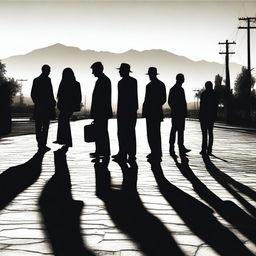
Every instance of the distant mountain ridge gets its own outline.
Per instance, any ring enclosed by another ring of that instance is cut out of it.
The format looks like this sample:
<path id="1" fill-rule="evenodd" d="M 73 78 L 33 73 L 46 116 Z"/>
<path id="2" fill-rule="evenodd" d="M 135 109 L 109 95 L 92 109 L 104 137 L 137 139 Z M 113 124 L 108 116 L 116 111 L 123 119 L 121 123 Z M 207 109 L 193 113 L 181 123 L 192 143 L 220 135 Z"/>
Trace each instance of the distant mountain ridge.
<path id="1" fill-rule="evenodd" d="M 165 83 L 167 91 L 175 82 L 175 77 L 177 73 L 183 73 L 185 77 L 184 87 L 188 101 L 193 101 L 195 92 L 193 90 L 198 88 L 202 88 L 207 79 L 214 82 L 215 75 L 219 74 L 225 76 L 225 68 L 223 64 L 213 62 L 201 61 L 194 61 L 183 56 L 179 56 L 164 50 L 143 50 L 145 51 L 130 50 L 123 53 L 113 53 L 105 51 L 82 50 L 77 47 L 67 46 L 58 43 L 47 47 L 35 50 L 23 55 L 14 56 L 1 60 L 6 63 L 7 71 L 7 75 L 19 79 L 21 78 L 29 80 L 23 85 L 23 93 L 29 96 L 33 79 L 41 73 L 41 66 L 48 63 L 51 67 L 51 77 L 55 93 L 56 93 L 61 78 L 62 72 L 65 67 L 71 67 L 74 71 L 77 79 L 81 84 L 82 90 L 86 100 L 86 106 L 90 105 L 92 91 L 95 83 L 95 78 L 91 73 L 90 65 L 96 61 L 101 61 L 104 66 L 104 71 L 111 80 L 112 84 L 113 105 L 116 105 L 117 91 L 117 83 L 120 78 L 117 68 L 122 62 L 129 63 L 133 72 L 131 75 L 135 77 L 138 81 L 138 86 L 140 106 L 144 100 L 145 86 L 149 81 L 148 76 L 144 74 L 147 73 L 148 67 L 153 66 L 157 67 L 160 74 L 158 78 Z M 233 82 L 236 76 L 241 70 L 241 65 L 230 63 L 231 83 Z"/>

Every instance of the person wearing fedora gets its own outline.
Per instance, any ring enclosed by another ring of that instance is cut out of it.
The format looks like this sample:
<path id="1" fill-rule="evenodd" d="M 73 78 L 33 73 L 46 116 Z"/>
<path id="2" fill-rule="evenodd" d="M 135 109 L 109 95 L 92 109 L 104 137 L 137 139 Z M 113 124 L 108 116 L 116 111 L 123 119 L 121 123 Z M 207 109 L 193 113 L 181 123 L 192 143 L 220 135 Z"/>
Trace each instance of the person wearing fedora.
<path id="1" fill-rule="evenodd" d="M 161 123 L 163 120 L 163 111 L 162 107 L 166 100 L 166 91 L 165 84 L 157 78 L 158 73 L 157 72 L 157 68 L 153 67 L 149 67 L 147 75 L 149 76 L 150 82 L 147 84 L 146 89 L 145 99 L 143 104 L 142 113 L 142 117 L 146 117 L 147 135 L 148 142 L 151 152 L 147 157 L 150 160 L 161 160 L 162 154 L 161 138 L 160 127 Z"/>
<path id="2" fill-rule="evenodd" d="M 138 101 L 137 88 L 137 80 L 129 75 L 132 71 L 130 69 L 130 65 L 126 63 L 122 63 L 119 68 L 119 73 L 122 78 L 118 83 L 118 92 L 117 115 L 118 136 L 119 148 L 119 153 L 113 156 L 114 160 L 119 161 L 126 161 L 128 156 L 128 161 L 132 161 L 136 159 L 136 136 L 135 129 L 137 118 Z"/>
<path id="3" fill-rule="evenodd" d="M 185 96 L 184 90 L 182 87 L 183 82 L 184 84 L 185 79 L 183 74 L 180 73 L 176 75 L 176 82 L 174 86 L 170 89 L 168 100 L 168 103 L 171 109 L 172 126 L 170 134 L 170 139 L 169 141 L 170 145 L 169 152 L 171 156 L 177 156 L 175 155 L 174 146 L 175 142 L 176 132 L 178 133 L 178 143 L 180 155 L 183 155 L 192 150 L 186 148 L 184 145 L 184 137 L 185 123 L 185 119 L 187 115 L 187 104 Z"/>
<path id="4" fill-rule="evenodd" d="M 95 144 L 96 148 L 95 153 L 91 153 L 90 156 L 96 159 L 105 158 L 109 158 L 110 154 L 110 145 L 108 129 L 108 119 L 113 117 L 111 102 L 111 82 L 109 78 L 102 72 L 104 68 L 101 62 L 96 62 L 91 65 L 92 73 L 94 76 L 98 78 L 95 84 L 92 97 L 91 110 L 90 115 L 92 119 L 94 119 L 95 130 L 96 138 Z"/>

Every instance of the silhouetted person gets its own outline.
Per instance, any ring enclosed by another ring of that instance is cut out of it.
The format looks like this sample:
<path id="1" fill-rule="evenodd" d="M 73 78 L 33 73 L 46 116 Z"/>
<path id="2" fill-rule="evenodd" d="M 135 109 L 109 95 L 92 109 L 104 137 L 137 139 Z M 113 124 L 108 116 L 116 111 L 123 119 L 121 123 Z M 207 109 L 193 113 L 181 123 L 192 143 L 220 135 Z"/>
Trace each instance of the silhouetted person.
<path id="1" fill-rule="evenodd" d="M 170 134 L 170 141 L 169 139 L 170 147 L 169 149 L 170 155 L 175 155 L 174 147 L 176 135 L 176 131 L 178 134 L 178 142 L 179 150 L 180 154 L 184 154 L 192 150 L 185 148 L 184 143 L 185 118 L 187 117 L 187 104 L 185 96 L 184 90 L 182 87 L 183 82 L 184 84 L 185 79 L 183 74 L 179 73 L 176 77 L 176 83 L 170 90 L 168 99 L 168 103 L 171 109 L 172 126 Z"/>
<path id="2" fill-rule="evenodd" d="M 130 65 L 125 63 L 120 64 L 119 72 L 122 79 L 118 83 L 118 95 L 117 114 L 118 134 L 119 150 L 118 154 L 114 155 L 113 158 L 117 160 L 127 160 L 127 154 L 128 156 L 128 161 L 132 161 L 136 159 L 136 136 L 135 129 L 137 118 L 138 101 L 137 88 L 137 80 L 130 76 Z"/>
<path id="3" fill-rule="evenodd" d="M 57 95 L 58 100 L 57 105 L 60 112 L 58 120 L 58 124 L 57 139 L 54 143 L 62 144 L 65 149 L 68 150 L 68 147 L 72 147 L 72 138 L 70 124 L 70 118 L 74 111 L 80 111 L 81 97 L 81 92 L 80 83 L 76 81 L 76 79 L 73 70 L 70 68 L 64 68 L 62 75 L 62 79 L 60 83 Z"/>
<path id="4" fill-rule="evenodd" d="M 48 133 L 49 125 L 51 119 L 55 119 L 55 106 L 56 102 L 54 98 L 51 80 L 49 77 L 50 71 L 50 66 L 46 65 L 42 65 L 42 74 L 38 77 L 34 79 L 31 92 L 31 97 L 35 105 L 34 108 L 34 114 L 33 116 L 35 120 L 36 138 L 38 145 L 39 150 L 48 151 L 51 149 L 46 146 L 47 142 Z"/>
<path id="5" fill-rule="evenodd" d="M 158 79 L 157 76 L 158 75 L 156 67 L 149 67 L 147 75 L 149 75 L 150 83 L 146 87 L 146 93 L 142 111 L 142 117 L 146 118 L 147 131 L 147 135 L 148 141 L 151 151 L 151 153 L 146 157 L 151 158 L 161 158 L 162 156 L 161 138 L 160 125 L 163 120 L 163 113 L 162 106 L 166 101 L 166 93 L 165 84 Z"/>
<path id="6" fill-rule="evenodd" d="M 102 72 L 104 68 L 101 62 L 95 62 L 91 67 L 93 75 L 98 78 L 95 84 L 92 97 L 91 110 L 90 116 L 94 121 L 96 136 L 96 149 L 95 153 L 91 154 L 93 157 L 100 158 L 108 158 L 110 155 L 110 146 L 108 128 L 108 119 L 113 117 L 111 102 L 111 82 L 109 78 Z"/>
<path id="7" fill-rule="evenodd" d="M 214 123 L 216 119 L 218 106 L 218 101 L 215 93 L 213 89 L 213 85 L 212 82 L 208 81 L 205 84 L 205 89 L 202 93 L 200 97 L 200 104 L 199 117 L 202 133 L 202 148 L 200 154 L 206 154 L 211 155 L 212 153 L 213 139 L 213 129 Z M 208 139 L 208 144 L 207 142 Z"/>
<path id="8" fill-rule="evenodd" d="M 2 82 L 4 83 L 0 84 L 0 136 L 3 135 L 5 135 L 11 132 L 11 106 L 10 108 L 11 102 L 11 95 L 10 89 L 7 82 Z"/>

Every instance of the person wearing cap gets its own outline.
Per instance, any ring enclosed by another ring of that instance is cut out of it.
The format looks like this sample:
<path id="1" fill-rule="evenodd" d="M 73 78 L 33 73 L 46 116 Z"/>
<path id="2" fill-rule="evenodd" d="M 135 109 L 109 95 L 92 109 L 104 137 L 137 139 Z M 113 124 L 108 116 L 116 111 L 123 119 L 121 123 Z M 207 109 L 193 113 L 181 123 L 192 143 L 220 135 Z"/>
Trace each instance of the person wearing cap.
<path id="1" fill-rule="evenodd" d="M 182 87 L 183 82 L 184 84 L 185 79 L 183 74 L 180 73 L 176 75 L 176 81 L 175 85 L 170 89 L 168 100 L 168 103 L 171 109 L 172 126 L 170 134 L 170 138 L 169 142 L 170 144 L 169 152 L 171 156 L 176 156 L 175 154 L 174 147 L 176 136 L 176 131 L 178 134 L 178 145 L 180 154 L 183 155 L 190 151 L 191 151 L 184 146 L 184 137 L 185 123 L 185 119 L 187 116 L 187 104 L 185 96 L 184 90 Z"/>
<path id="2" fill-rule="evenodd" d="M 108 128 L 108 119 L 113 117 L 111 102 L 111 82 L 109 78 L 102 72 L 104 68 L 101 62 L 96 62 L 91 65 L 92 73 L 94 76 L 98 78 L 95 84 L 94 91 L 93 89 L 91 108 L 90 116 L 94 121 L 96 137 L 95 143 L 96 147 L 95 153 L 89 154 L 93 157 L 97 159 L 102 158 L 109 158 L 110 154 L 110 146 Z"/>
<path id="3" fill-rule="evenodd" d="M 126 63 L 122 63 L 119 68 L 119 73 L 122 78 L 118 83 L 118 92 L 117 115 L 118 134 L 119 150 L 118 154 L 114 155 L 113 158 L 117 161 L 126 161 L 128 155 L 128 161 L 132 161 L 136 159 L 136 136 L 135 129 L 137 118 L 138 101 L 137 86 L 137 80 L 129 75 L 132 71 L 130 69 L 130 65 Z"/>
<path id="4" fill-rule="evenodd" d="M 158 73 L 157 72 L 157 68 L 153 67 L 149 67 L 147 75 L 149 76 L 150 82 L 147 84 L 146 89 L 145 99 L 143 104 L 142 113 L 142 117 L 146 117 L 147 135 L 148 143 L 151 150 L 151 153 L 146 157 L 150 160 L 157 160 L 161 159 L 162 155 L 161 137 L 160 128 L 161 123 L 163 120 L 163 111 L 162 107 L 166 100 L 166 91 L 165 84 L 157 78 Z"/>
<path id="5" fill-rule="evenodd" d="M 50 120 L 56 118 L 55 112 L 55 108 L 56 102 L 53 94 L 53 90 L 51 80 L 49 76 L 51 69 L 49 65 L 46 64 L 41 67 L 42 72 L 40 76 L 34 79 L 31 91 L 31 97 L 35 106 L 34 105 L 34 110 L 33 117 L 35 121 L 36 138 L 38 145 L 39 150 L 46 152 L 50 150 L 50 148 L 46 146 L 47 144 L 48 132 Z"/>

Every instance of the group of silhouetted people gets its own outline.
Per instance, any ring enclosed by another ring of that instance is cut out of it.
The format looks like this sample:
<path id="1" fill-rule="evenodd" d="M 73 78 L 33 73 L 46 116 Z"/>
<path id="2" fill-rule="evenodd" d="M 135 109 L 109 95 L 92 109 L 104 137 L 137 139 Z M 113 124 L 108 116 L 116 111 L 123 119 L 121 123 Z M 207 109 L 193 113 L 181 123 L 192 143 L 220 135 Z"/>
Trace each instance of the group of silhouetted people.
<path id="1" fill-rule="evenodd" d="M 119 150 L 117 154 L 111 157 L 117 161 L 134 161 L 136 158 L 136 134 L 135 129 L 137 118 L 138 103 L 137 80 L 129 75 L 132 73 L 130 65 L 126 63 L 122 63 L 118 69 L 121 79 L 118 83 L 117 123 Z M 91 157 L 97 160 L 110 157 L 110 143 L 108 131 L 108 119 L 113 117 L 111 101 L 111 81 L 104 73 L 104 68 L 101 62 L 96 62 L 91 65 L 92 73 L 97 79 L 92 95 L 92 99 L 90 116 L 94 121 L 95 143 L 95 152 L 89 154 Z M 157 78 L 158 73 L 156 67 L 149 67 L 147 74 L 150 81 L 146 87 L 145 97 L 142 109 L 142 117 L 146 117 L 147 135 L 148 142 L 151 152 L 147 157 L 150 160 L 156 159 L 161 160 L 162 155 L 161 134 L 161 123 L 164 117 L 163 112 L 163 106 L 166 101 L 166 91 L 165 84 Z M 71 130 L 69 121 L 71 116 L 74 112 L 80 111 L 81 105 L 81 90 L 79 82 L 77 82 L 72 68 L 64 68 L 57 95 L 57 107 L 59 111 L 57 139 L 53 142 L 63 145 L 63 150 L 67 151 L 69 147 L 72 147 L 72 141 Z M 39 150 L 46 152 L 51 149 L 47 147 L 47 139 L 50 120 L 55 118 L 55 108 L 56 102 L 54 98 L 51 80 L 49 77 L 50 69 L 49 65 L 44 65 L 40 76 L 34 79 L 31 94 L 32 99 L 35 105 L 34 114 L 37 141 Z M 187 104 L 184 89 L 181 87 L 185 80 L 184 75 L 180 73 L 176 75 L 176 83 L 170 90 L 168 99 L 168 103 L 171 109 L 172 124 L 169 142 L 169 152 L 171 156 L 176 157 L 175 148 L 176 132 L 178 137 L 177 141 L 180 155 L 185 154 L 191 150 L 184 146 L 185 119 L 187 116 Z M 213 126 L 217 114 L 218 102 L 211 81 L 205 82 L 205 89 L 202 93 L 200 99 L 200 106 L 199 117 L 202 133 L 202 146 L 200 154 L 212 155 L 213 137 Z"/>

